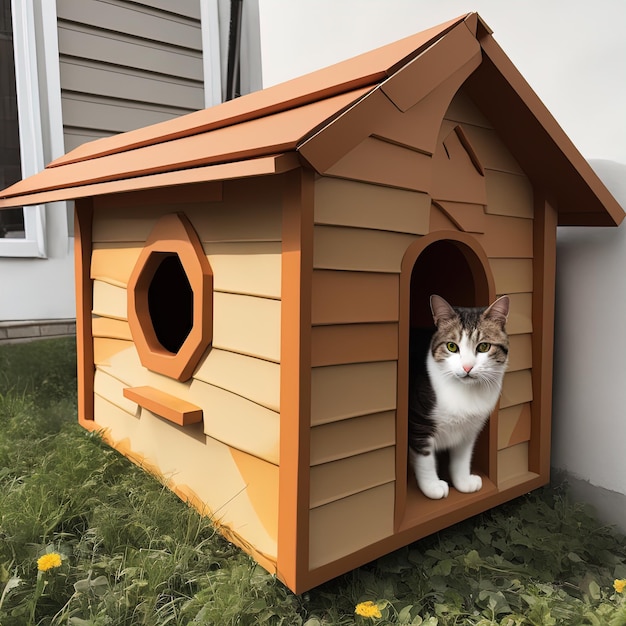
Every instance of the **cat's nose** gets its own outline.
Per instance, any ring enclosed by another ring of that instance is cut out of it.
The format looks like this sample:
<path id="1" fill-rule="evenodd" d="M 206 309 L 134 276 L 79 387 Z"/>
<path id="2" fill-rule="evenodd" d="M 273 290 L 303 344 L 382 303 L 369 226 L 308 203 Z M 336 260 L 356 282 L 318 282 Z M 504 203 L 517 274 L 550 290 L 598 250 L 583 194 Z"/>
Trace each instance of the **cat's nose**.
<path id="1" fill-rule="evenodd" d="M 465 372 L 468 373 L 472 370 L 473 366 L 473 364 L 463 364 L 462 366 Z"/>

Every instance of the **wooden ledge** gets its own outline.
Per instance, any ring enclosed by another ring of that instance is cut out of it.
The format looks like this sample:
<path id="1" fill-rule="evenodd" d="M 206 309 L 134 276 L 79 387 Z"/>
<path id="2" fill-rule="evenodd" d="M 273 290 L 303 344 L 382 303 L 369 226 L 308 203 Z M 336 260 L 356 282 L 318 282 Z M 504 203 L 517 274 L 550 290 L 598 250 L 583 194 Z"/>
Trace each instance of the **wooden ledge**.
<path id="1" fill-rule="evenodd" d="M 178 425 L 183 426 L 202 422 L 203 418 L 203 410 L 199 407 L 170 394 L 164 392 L 149 386 L 143 386 L 141 387 L 123 388 L 123 395 L 128 399 L 135 402 L 142 407 L 161 417 Z"/>

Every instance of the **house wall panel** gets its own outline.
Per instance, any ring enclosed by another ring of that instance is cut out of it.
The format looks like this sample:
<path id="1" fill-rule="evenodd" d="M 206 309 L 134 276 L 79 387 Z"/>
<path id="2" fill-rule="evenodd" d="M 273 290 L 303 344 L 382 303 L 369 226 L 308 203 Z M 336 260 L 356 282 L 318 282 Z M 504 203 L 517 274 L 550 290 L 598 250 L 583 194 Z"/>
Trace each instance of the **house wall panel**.
<path id="1" fill-rule="evenodd" d="M 515 158 L 503 143 L 495 130 L 472 125 L 467 125 L 463 124 L 463 129 L 484 168 L 490 170 L 524 176 L 524 172 Z"/>
<path id="2" fill-rule="evenodd" d="M 132 272 L 141 252 L 143 242 L 120 242 L 103 244 L 95 243 L 92 250 L 90 273 L 92 279 L 99 280 L 125 288 Z"/>
<path id="3" fill-rule="evenodd" d="M 263 188 L 259 188 L 259 201 L 245 205 L 241 202 L 219 202 L 208 199 L 206 203 L 180 204 L 154 204 L 146 215 L 146 206 L 135 206 L 131 204 L 108 207 L 101 211 L 96 211 L 94 216 L 93 239 L 94 243 L 145 242 L 157 220 L 163 215 L 175 212 L 184 212 L 190 220 L 201 241 L 205 244 L 216 242 L 278 242 L 281 238 L 281 219 L 280 204 L 266 201 L 263 197 Z"/>
<path id="4" fill-rule="evenodd" d="M 345 226 L 413 234 L 424 234 L 428 232 L 431 199 L 427 194 L 340 179 L 322 177 L 315 182 L 315 197 L 314 220 L 318 224 Z"/>
<path id="5" fill-rule="evenodd" d="M 398 358 L 398 324 L 375 323 L 377 324 L 348 324 L 316 326 L 312 328 L 311 345 L 311 363 L 313 367 L 339 364 L 393 360 Z"/>
<path id="6" fill-rule="evenodd" d="M 372 137 L 368 137 L 325 172 L 326 175 L 422 192 L 428 192 L 430 185 L 431 157 L 422 153 L 404 148 L 395 144 L 380 140 Z"/>
<path id="7" fill-rule="evenodd" d="M 489 258 L 520 258 L 533 259 L 533 221 L 529 219 L 503 216 L 490 214 L 488 218 L 487 229 L 484 235 L 477 235 L 478 240 Z"/>
<path id="8" fill-rule="evenodd" d="M 507 481 L 511 481 L 517 478 L 524 478 L 528 473 L 528 456 L 529 446 L 528 442 L 523 442 L 513 446 L 498 451 L 498 484 L 500 485 Z"/>
<path id="9" fill-rule="evenodd" d="M 95 336 L 93 339 L 94 359 L 94 366 L 111 365 L 111 359 L 116 355 L 120 353 L 133 348 L 133 343 L 128 340 L 113 339 L 106 337 L 99 337 Z"/>
<path id="10" fill-rule="evenodd" d="M 312 287 L 312 321 L 313 325 L 331 324 L 381 322 L 397 322 L 399 318 L 399 275 L 378 273 L 315 270 L 313 274 Z"/>
<path id="11" fill-rule="evenodd" d="M 499 410 L 498 419 L 498 450 L 500 450 L 516 445 L 525 441 L 529 441 L 531 436 L 531 409 L 529 403 L 524 403 Z"/>
<path id="12" fill-rule="evenodd" d="M 193 379 L 189 387 L 188 400 L 204 409 L 203 421 L 205 434 L 233 448 L 252 455 L 278 466 L 279 458 L 279 414 L 227 390 Z"/>
<path id="13" fill-rule="evenodd" d="M 534 211 L 533 206 L 533 193 L 530 181 L 524 176 L 489 169 L 485 169 L 485 175 L 487 190 L 487 205 L 486 210 L 488 214 L 507 216 L 529 219 L 533 218 Z"/>
<path id="14" fill-rule="evenodd" d="M 134 402 L 124 397 L 122 391 L 126 386 L 123 382 L 108 373 L 102 369 L 96 368 L 94 376 L 94 393 L 129 414 L 129 416 L 138 417 L 140 407 Z"/>
<path id="15" fill-rule="evenodd" d="M 508 371 L 517 371 L 532 368 L 532 334 L 521 334 L 519 335 L 509 335 L 509 354 Z"/>
<path id="16" fill-rule="evenodd" d="M 210 515 L 230 539 L 242 545 L 252 545 L 267 566 L 276 559 L 277 546 L 275 521 L 278 497 L 278 473 L 275 466 L 230 448 L 226 445 L 203 434 L 201 424 L 181 428 L 142 409 L 139 418 L 135 418 L 99 396 L 95 396 L 95 413 L 97 425 L 104 429 L 108 441 L 134 461 L 158 475 L 179 495 L 199 508 L 206 515 Z"/>
<path id="17" fill-rule="evenodd" d="M 395 486 L 392 482 L 310 510 L 310 560 L 309 567 L 313 569 L 334 561 L 359 549 L 372 544 L 393 534 L 394 526 L 393 516 L 395 493 Z"/>
<path id="18" fill-rule="evenodd" d="M 199 0 L 187 0 L 183 3 L 142 2 L 91 0 L 58 0 L 57 7 L 61 92 L 66 152 L 87 141 L 166 120 L 202 108 L 204 104 L 204 85 Z"/>
<path id="19" fill-rule="evenodd" d="M 395 447 L 391 446 L 311 467 L 310 478 L 310 507 L 314 508 L 393 481 L 395 477 Z"/>
<path id="20" fill-rule="evenodd" d="M 93 313 L 100 316 L 123 320 L 127 320 L 127 308 L 126 289 L 98 280 L 93 280 Z"/>
<path id="21" fill-rule="evenodd" d="M 497 294 L 530 293 L 533 289 L 533 263 L 532 259 L 512 259 L 499 258 L 490 260 L 490 266 L 493 272 L 496 289 Z"/>
<path id="22" fill-rule="evenodd" d="M 216 292 L 214 294 L 213 347 L 240 353 L 276 362 L 280 362 L 280 348 L 281 310 L 280 301 L 270 299 Z"/>
<path id="23" fill-rule="evenodd" d="M 413 235 L 391 233 L 367 229 L 348 228 L 316 225 L 314 236 L 314 269 L 335 269 L 340 270 L 399 273 L 402 259 L 407 248 L 417 237 Z"/>
<path id="24" fill-rule="evenodd" d="M 267 408 L 278 411 L 280 402 L 280 365 L 272 362 L 214 348 L 213 347 L 194 372 L 194 378 L 253 401 Z"/>
<path id="25" fill-rule="evenodd" d="M 505 374 L 503 382 L 502 393 L 500 403 L 500 408 L 506 408 L 512 406 L 521 404 L 532 401 L 533 397 L 532 388 L 532 378 L 530 369 L 517 372 L 509 372 Z"/>
<path id="26" fill-rule="evenodd" d="M 311 438 L 310 461 L 313 466 L 381 448 L 395 445 L 395 411 L 387 411 L 380 413 L 372 414 L 316 426 L 311 431 Z"/>
<path id="27" fill-rule="evenodd" d="M 506 327 L 509 335 L 532 333 L 532 293 L 515 293 L 509 295 L 510 303 L 509 314 Z"/>
<path id="28" fill-rule="evenodd" d="M 92 331 L 93 337 L 116 339 L 132 341 L 132 338 L 129 325 L 127 321 L 105 317 L 93 317 L 91 322 L 92 326 Z"/>
<path id="29" fill-rule="evenodd" d="M 395 410 L 397 394 L 397 361 L 343 365 L 313 368 L 311 376 L 311 425 L 316 425 L 353 417 L 391 410 Z"/>
<path id="30" fill-rule="evenodd" d="M 493 128 L 490 122 L 476 106 L 464 89 L 460 88 L 452 100 L 445 115 L 446 119 L 487 129 Z"/>

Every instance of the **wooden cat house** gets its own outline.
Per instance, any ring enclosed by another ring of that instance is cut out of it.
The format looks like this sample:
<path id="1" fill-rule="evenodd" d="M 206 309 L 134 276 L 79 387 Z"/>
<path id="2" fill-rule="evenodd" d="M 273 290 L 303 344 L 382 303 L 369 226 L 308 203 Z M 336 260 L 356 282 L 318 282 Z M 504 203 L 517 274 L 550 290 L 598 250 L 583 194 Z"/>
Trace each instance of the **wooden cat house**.
<path id="1" fill-rule="evenodd" d="M 83 145 L 50 164 L 44 171 L 1 192 L 1 207 L 75 199 L 76 277 L 80 424 L 103 435 L 117 449 L 164 478 L 175 491 L 213 518 L 223 533 L 298 593 L 381 555 L 546 483 L 549 476 L 556 225 L 618 225 L 624 213 L 490 35 L 490 30 L 476 14 L 471 14 L 301 78 L 184 117 Z M 483 490 L 432 502 L 421 495 L 407 469 L 408 344 L 411 326 L 429 325 L 428 296 L 437 292 L 457 305 L 485 305 L 502 293 L 510 295 L 510 362 L 500 402 L 479 442 L 473 468 L 483 476 Z"/>

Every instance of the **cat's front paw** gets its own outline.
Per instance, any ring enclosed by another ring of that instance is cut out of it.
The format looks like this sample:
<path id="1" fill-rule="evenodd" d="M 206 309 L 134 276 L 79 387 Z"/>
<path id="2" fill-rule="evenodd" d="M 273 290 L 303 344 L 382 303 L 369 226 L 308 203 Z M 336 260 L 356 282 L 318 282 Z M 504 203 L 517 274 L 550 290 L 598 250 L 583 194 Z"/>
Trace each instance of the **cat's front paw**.
<path id="1" fill-rule="evenodd" d="M 458 478 L 453 481 L 455 488 L 459 491 L 463 493 L 473 493 L 479 491 L 482 487 L 482 480 L 480 476 L 471 474 L 462 478 Z"/>
<path id="2" fill-rule="evenodd" d="M 449 493 L 449 487 L 447 482 L 443 480 L 432 480 L 434 481 L 423 482 L 419 485 L 421 490 L 428 498 L 438 500 L 447 497 Z"/>

